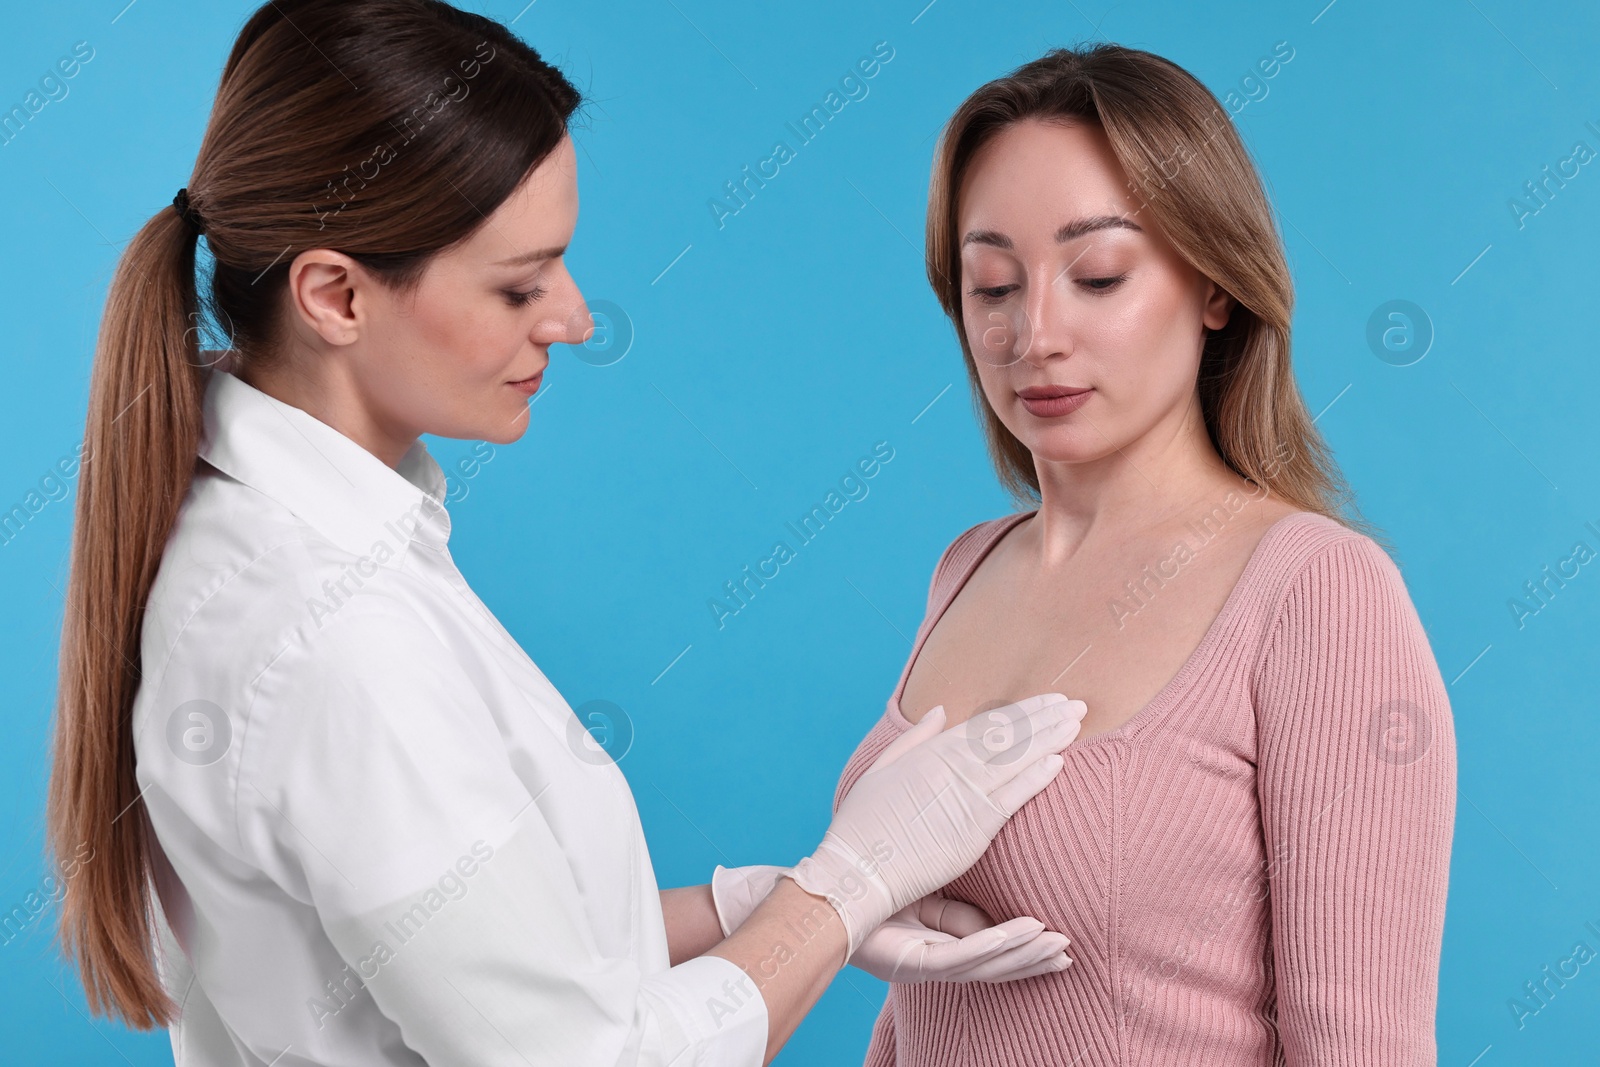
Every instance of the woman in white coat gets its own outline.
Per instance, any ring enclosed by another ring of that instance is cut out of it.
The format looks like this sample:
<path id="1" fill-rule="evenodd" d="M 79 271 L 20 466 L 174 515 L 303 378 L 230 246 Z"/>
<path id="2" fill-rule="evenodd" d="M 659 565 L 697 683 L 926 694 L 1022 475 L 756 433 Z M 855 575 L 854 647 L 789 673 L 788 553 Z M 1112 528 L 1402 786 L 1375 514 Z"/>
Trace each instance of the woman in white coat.
<path id="1" fill-rule="evenodd" d="M 190 184 L 131 239 L 110 287 L 92 378 L 64 631 L 49 826 L 52 853 L 75 858 L 60 918 L 92 1009 L 141 1028 L 168 1025 L 179 1065 L 758 1064 L 770 1060 L 846 960 L 897 980 L 1011 979 L 1065 966 L 1064 939 L 1025 917 L 994 927 L 969 911 L 939 923 L 935 891 L 973 864 L 1006 819 L 1055 775 L 1085 708 L 1052 693 L 1000 709 L 978 731 L 929 715 L 846 796 L 817 850 L 792 868 L 743 869 L 712 887 L 659 891 L 625 777 L 589 744 L 566 702 L 464 582 L 450 557 L 442 475 L 419 435 L 511 442 L 522 434 L 553 343 L 581 343 L 590 317 L 562 258 L 578 214 L 573 148 L 565 127 L 580 98 L 563 76 L 500 25 L 431 0 L 274 0 L 249 19 L 230 54 Z M 217 367 L 197 345 L 196 237 L 203 233 L 214 258 L 203 305 L 234 345 Z"/>

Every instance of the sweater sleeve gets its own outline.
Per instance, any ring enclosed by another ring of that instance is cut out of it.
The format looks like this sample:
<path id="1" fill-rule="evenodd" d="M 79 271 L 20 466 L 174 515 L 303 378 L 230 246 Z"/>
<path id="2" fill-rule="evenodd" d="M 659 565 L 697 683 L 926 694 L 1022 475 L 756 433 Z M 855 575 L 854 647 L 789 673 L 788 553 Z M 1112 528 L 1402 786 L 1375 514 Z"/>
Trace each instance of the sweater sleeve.
<path id="1" fill-rule="evenodd" d="M 1413 1067 L 1436 1064 L 1435 1012 L 1456 792 L 1455 737 L 1448 697 L 1425 632 L 1395 564 L 1375 541 L 1357 533 L 1317 549 L 1287 584 L 1255 673 L 1259 794 L 1266 851 L 1277 1020 L 1288 1067 Z"/>

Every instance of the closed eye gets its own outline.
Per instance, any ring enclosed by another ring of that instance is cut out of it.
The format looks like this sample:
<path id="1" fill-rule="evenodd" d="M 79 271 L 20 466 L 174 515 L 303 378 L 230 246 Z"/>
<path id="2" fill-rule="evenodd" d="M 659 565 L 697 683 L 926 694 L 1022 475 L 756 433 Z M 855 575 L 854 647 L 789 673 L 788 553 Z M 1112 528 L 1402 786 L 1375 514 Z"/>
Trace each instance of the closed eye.
<path id="1" fill-rule="evenodd" d="M 1087 292 L 1098 295 L 1114 291 L 1128 278 L 1128 272 L 1120 275 L 1079 279 L 1076 283 Z M 968 290 L 970 295 L 987 304 L 996 304 L 1002 301 L 1019 287 L 1015 285 L 1001 285 L 1003 286 L 978 287 Z"/>
<path id="2" fill-rule="evenodd" d="M 1018 287 L 1014 285 L 1005 285 L 1003 286 L 979 287 L 969 290 L 969 294 L 976 297 L 986 303 L 999 303 L 1003 298 Z"/>
<path id="3" fill-rule="evenodd" d="M 1078 284 L 1090 292 L 1097 293 L 1110 292 L 1118 287 L 1129 276 L 1125 273 L 1117 276 L 1094 278 L 1080 279 Z"/>
<path id="4" fill-rule="evenodd" d="M 541 287 L 536 287 L 529 292 L 509 291 L 503 291 L 511 306 L 523 307 L 541 298 L 547 291 Z"/>

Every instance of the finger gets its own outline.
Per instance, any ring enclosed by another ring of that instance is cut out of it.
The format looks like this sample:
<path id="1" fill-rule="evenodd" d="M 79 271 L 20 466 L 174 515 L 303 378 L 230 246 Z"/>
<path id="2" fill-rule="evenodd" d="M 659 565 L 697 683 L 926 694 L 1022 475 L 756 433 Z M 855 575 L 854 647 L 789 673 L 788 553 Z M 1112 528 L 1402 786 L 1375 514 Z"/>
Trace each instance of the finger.
<path id="1" fill-rule="evenodd" d="M 944 706 L 938 705 L 928 711 L 919 721 L 888 745 L 872 764 L 868 767 L 868 771 L 890 764 L 899 758 L 911 748 L 942 732 L 946 718 Z"/>
<path id="2" fill-rule="evenodd" d="M 1059 729 L 1064 738 L 1059 747 L 1055 747 L 1055 751 L 1059 751 L 1077 737 L 1081 730 L 1081 726 L 1088 707 L 1082 701 L 1074 701 L 1068 706 L 1075 705 L 1077 710 L 1069 710 L 1068 717 Z"/>
<path id="3" fill-rule="evenodd" d="M 1065 954 L 1065 937 L 1054 932 L 1048 932 L 1031 941 L 988 956 L 961 969 L 959 978 L 952 977 L 946 980 L 987 981 L 1007 981 L 1066 968 L 1072 961 Z"/>
<path id="4" fill-rule="evenodd" d="M 1016 946 L 1003 934 L 991 928 L 966 937 L 925 945 L 919 962 L 920 980 L 950 980 L 946 976 L 962 973 L 984 961 L 1003 956 L 1015 950 Z"/>
<path id="5" fill-rule="evenodd" d="M 954 900 L 937 895 L 931 895 L 921 899 L 918 917 L 928 927 L 961 937 L 995 925 L 993 919 L 980 909 L 966 902 Z"/>
<path id="6" fill-rule="evenodd" d="M 1009 818 L 1025 803 L 1051 784 L 1064 765 L 1066 759 L 1058 753 L 1052 753 L 1038 760 L 994 790 L 990 795 L 991 800 L 1001 812 Z"/>
<path id="7" fill-rule="evenodd" d="M 1052 753 L 1062 753 L 1080 735 L 1082 718 L 1069 717 L 1063 720 L 1041 727 L 1035 733 L 1023 737 L 1020 742 L 1012 746 L 1015 752 L 1005 760 L 1015 769 L 1020 770 Z"/>
<path id="8" fill-rule="evenodd" d="M 1042 951 L 1048 949 L 1057 952 L 1065 951 L 1071 942 L 1070 937 L 1057 931 L 1047 929 L 1036 935 L 1030 944 Z"/>
<path id="9" fill-rule="evenodd" d="M 1027 697 L 996 710 L 1012 714 L 1030 715 L 1055 705 L 1083 705 L 1082 701 L 1075 700 L 1057 692 L 1050 692 Z M 1067 707 L 1068 714 L 1079 714 L 1073 707 Z"/>
<path id="10" fill-rule="evenodd" d="M 995 785 L 1010 780 L 1030 765 L 1054 752 L 1061 752 L 1077 737 L 1086 708 L 1083 702 L 1060 699 L 1053 703 L 1039 704 L 1031 710 L 1022 702 L 976 714 L 949 732 L 960 739 L 947 744 L 965 744 L 971 752 L 962 758 L 981 764 L 981 775 Z M 1035 703 L 1045 698 L 1027 698 Z"/>
<path id="11" fill-rule="evenodd" d="M 1027 698 L 995 710 L 1010 719 L 1016 727 L 1023 728 L 1023 738 L 1037 736 L 1061 721 L 1082 721 L 1087 711 L 1086 703 L 1058 693 L 1049 693 Z"/>
<path id="12" fill-rule="evenodd" d="M 927 944 L 920 962 L 926 970 L 923 980 L 953 980 L 947 976 L 960 973 L 984 961 L 1001 959 L 1012 960 L 1001 970 L 1027 965 L 1061 953 L 1069 942 L 1064 935 L 1043 929 L 1043 924 L 1031 917 L 1024 916 L 999 925 L 981 929 L 958 940 Z"/>
<path id="13" fill-rule="evenodd" d="M 935 969 L 929 962 L 930 956 L 937 950 L 958 944 L 954 939 L 930 930 L 924 937 L 910 931 L 899 931 L 894 936 L 899 942 L 887 937 L 876 947 L 874 953 L 864 958 L 860 952 L 851 961 L 889 982 L 911 983 L 931 980 L 935 975 Z M 872 964 L 879 962 L 884 965 L 881 970 Z"/>
<path id="14" fill-rule="evenodd" d="M 1010 966 L 994 961 L 987 961 L 973 970 L 983 973 L 974 973 L 956 980 L 963 981 L 981 981 L 993 983 L 1014 981 L 1046 974 L 1058 973 L 1065 970 L 1074 962 L 1063 953 L 1031 964 Z"/>
<path id="15" fill-rule="evenodd" d="M 1077 722 L 1068 721 L 1051 728 L 1017 745 L 1008 756 L 993 759 L 994 747 L 986 746 L 986 754 L 976 757 L 977 766 L 968 772 L 969 780 L 992 794 L 1006 784 L 1028 772 L 1041 773 L 1039 767 L 1051 759 L 1064 759 L 1061 755 L 1076 737 L 1079 729 Z"/>
<path id="16" fill-rule="evenodd" d="M 1032 916 L 1020 916 L 994 926 L 993 928 L 1005 935 L 1009 943 L 1013 945 L 1022 944 L 1049 933 L 1054 937 L 1064 936 L 1047 930 L 1044 923 Z"/>
<path id="17" fill-rule="evenodd" d="M 1043 694 L 976 713 L 957 727 L 965 729 L 970 737 L 977 731 L 1000 752 L 1037 735 L 1060 722 L 1078 716 L 1073 702 L 1061 694 Z"/>
<path id="18" fill-rule="evenodd" d="M 881 924 L 866 935 L 857 951 L 857 956 L 867 955 L 882 959 L 892 959 L 903 952 L 906 945 L 917 942 L 931 943 L 937 941 L 955 940 L 952 936 L 924 927 L 915 918 L 902 911 Z M 857 962 L 854 955 L 850 962 Z"/>
<path id="19" fill-rule="evenodd" d="M 1021 916 L 998 924 L 982 910 L 965 902 L 932 897 L 924 899 L 931 903 L 923 909 L 922 921 L 931 928 L 960 937 L 967 937 L 987 929 L 997 930 L 1014 944 L 1030 939 L 1046 929 L 1044 922 L 1029 916 Z M 931 918 L 929 913 L 938 905 L 943 905 Z"/>
<path id="20" fill-rule="evenodd" d="M 1059 751 L 1077 736 L 1088 707 L 1083 701 L 1069 700 L 1062 703 L 1047 705 L 1028 715 L 1028 725 L 1032 727 L 1031 733 L 1023 736 L 1022 740 L 1038 739 L 1048 750 Z"/>

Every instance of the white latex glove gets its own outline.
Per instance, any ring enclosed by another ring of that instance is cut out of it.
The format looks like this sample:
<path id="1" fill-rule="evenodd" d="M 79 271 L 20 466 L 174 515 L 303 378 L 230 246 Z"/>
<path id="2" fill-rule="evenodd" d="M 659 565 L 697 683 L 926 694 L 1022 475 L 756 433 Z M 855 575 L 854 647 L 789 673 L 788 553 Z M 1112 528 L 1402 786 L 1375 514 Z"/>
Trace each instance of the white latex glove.
<path id="1" fill-rule="evenodd" d="M 1059 754 L 1077 735 L 1086 704 L 1058 694 L 1044 694 L 990 711 L 946 730 L 943 706 L 936 707 L 886 748 L 843 798 L 819 847 L 785 874 L 811 894 L 825 898 L 843 919 L 848 939 L 847 958 L 855 954 L 868 933 L 897 912 L 956 878 L 975 863 L 1010 816 L 1051 782 L 1065 762 Z"/>
<path id="2" fill-rule="evenodd" d="M 724 937 L 731 936 L 735 929 L 742 925 L 771 891 L 779 878 L 791 871 L 788 867 L 772 865 L 754 865 L 730 868 L 719 865 L 715 868 L 711 882 L 713 902 Z"/>
<path id="3" fill-rule="evenodd" d="M 997 925 L 979 907 L 931 894 L 901 910 L 867 935 L 848 963 L 885 981 L 908 984 L 932 981 L 952 982 L 971 981 L 1004 982 L 1062 970 L 1072 963 L 1063 950 L 1070 941 L 1065 935 L 1046 930 L 1042 921 L 1022 916 Z M 729 868 L 718 865 L 711 882 L 714 903 L 724 936 L 728 936 L 747 919 L 788 868 L 766 864 Z"/>
<path id="4" fill-rule="evenodd" d="M 898 912 L 870 933 L 849 963 L 885 981 L 906 984 L 932 981 L 951 982 L 980 981 L 999 983 L 1063 970 L 1073 962 L 1064 952 L 1070 938 L 1046 928 L 1042 921 L 1025 915 L 997 925 L 978 907 L 934 894 L 927 896 Z"/>

